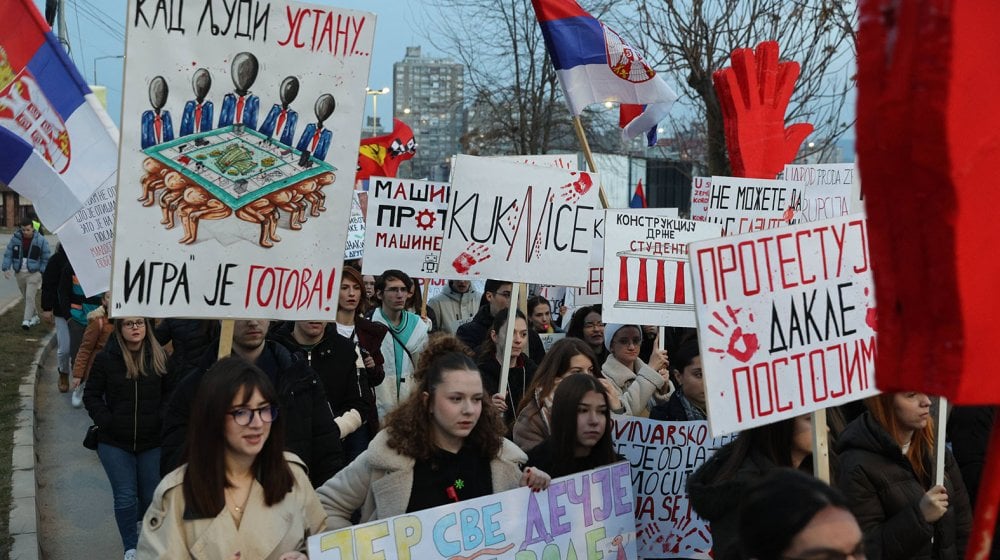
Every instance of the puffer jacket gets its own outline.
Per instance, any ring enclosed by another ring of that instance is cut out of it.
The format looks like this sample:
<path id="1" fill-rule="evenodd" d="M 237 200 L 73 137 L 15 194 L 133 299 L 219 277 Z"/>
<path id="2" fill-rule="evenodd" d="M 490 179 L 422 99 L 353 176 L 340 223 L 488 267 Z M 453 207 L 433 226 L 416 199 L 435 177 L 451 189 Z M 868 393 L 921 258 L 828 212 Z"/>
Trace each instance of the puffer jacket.
<path id="1" fill-rule="evenodd" d="M 136 453 L 159 447 L 161 443 L 161 421 L 165 405 L 173 391 L 175 376 L 168 374 L 161 376 L 154 373 L 139 376 L 135 379 L 127 379 L 123 350 L 115 337 L 111 337 L 95 359 L 84 391 L 83 402 L 93 422 L 97 425 L 100 442 Z M 152 371 L 151 359 L 147 359 L 146 370 Z"/>
<path id="2" fill-rule="evenodd" d="M 448 333 L 455 334 L 460 326 L 470 321 L 479 309 L 479 304 L 482 294 L 470 287 L 469 291 L 462 293 L 454 292 L 450 280 L 441 292 L 428 300 L 427 307 L 433 310 L 437 320 L 437 328 Z"/>
<path id="3" fill-rule="evenodd" d="M 1 268 L 5 271 L 11 269 L 15 272 L 21 272 L 21 260 L 26 257 L 27 272 L 44 272 L 50 257 L 50 249 L 47 241 L 41 233 L 36 231 L 33 235 L 26 255 L 23 255 L 23 237 L 19 228 L 12 236 L 6 248 Z"/>
<path id="4" fill-rule="evenodd" d="M 920 482 L 897 442 L 866 412 L 846 428 L 836 445 L 840 460 L 836 484 L 845 496 L 864 533 L 866 554 L 869 559 L 899 560 L 910 559 L 958 560 L 964 557 L 971 526 L 971 512 L 965 485 L 951 452 L 946 452 L 945 486 L 950 501 L 946 514 L 934 524 L 927 523 L 920 512 L 919 503 L 928 488 Z M 925 461 L 929 473 L 932 459 L 929 455 Z"/>

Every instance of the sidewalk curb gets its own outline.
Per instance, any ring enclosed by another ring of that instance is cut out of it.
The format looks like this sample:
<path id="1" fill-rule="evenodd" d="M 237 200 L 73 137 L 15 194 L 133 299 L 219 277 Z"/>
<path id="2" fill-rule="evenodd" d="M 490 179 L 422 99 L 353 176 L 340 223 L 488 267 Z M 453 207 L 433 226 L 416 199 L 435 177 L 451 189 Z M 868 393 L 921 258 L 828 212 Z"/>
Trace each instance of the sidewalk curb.
<path id="1" fill-rule="evenodd" d="M 9 531 L 14 540 L 10 558 L 16 560 L 37 560 L 41 557 L 38 536 L 37 483 L 35 473 L 35 401 L 38 370 L 56 347 L 55 331 L 51 331 L 42 340 L 27 374 L 23 377 L 19 386 L 20 405 L 13 437 L 12 468 L 11 482 L 12 486 L 12 505 L 9 520 Z M 20 302 L 20 298 L 1 310 L 1 315 Z"/>

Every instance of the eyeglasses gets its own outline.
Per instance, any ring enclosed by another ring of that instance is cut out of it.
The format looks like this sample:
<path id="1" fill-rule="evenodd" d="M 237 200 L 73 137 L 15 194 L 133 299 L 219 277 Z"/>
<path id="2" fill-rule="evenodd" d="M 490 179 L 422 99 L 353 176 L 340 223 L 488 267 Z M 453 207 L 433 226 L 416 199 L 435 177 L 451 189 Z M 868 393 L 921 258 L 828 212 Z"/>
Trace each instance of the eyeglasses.
<path id="1" fill-rule="evenodd" d="M 237 425 L 244 426 L 251 425 L 255 412 L 264 423 L 271 423 L 276 419 L 278 412 L 277 406 L 273 405 L 268 405 L 255 409 L 245 408 L 239 408 L 226 412 L 231 415 Z"/>
<path id="2" fill-rule="evenodd" d="M 145 327 L 145 320 L 131 320 L 123 322 L 123 327 L 127 329 L 138 328 Z"/>
<path id="3" fill-rule="evenodd" d="M 512 295 L 512 291 L 506 291 L 502 292 L 496 292 L 496 295 L 502 297 L 506 299 L 510 299 Z"/>

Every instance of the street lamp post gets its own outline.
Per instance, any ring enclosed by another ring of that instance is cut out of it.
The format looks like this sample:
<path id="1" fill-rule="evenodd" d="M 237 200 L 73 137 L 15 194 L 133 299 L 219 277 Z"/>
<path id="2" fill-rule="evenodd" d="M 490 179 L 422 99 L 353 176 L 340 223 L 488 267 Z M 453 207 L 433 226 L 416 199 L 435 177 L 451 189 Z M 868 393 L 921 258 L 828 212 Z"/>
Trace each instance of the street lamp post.
<path id="1" fill-rule="evenodd" d="M 94 79 L 93 84 L 96 85 L 98 84 L 97 77 L 97 62 L 104 59 L 124 59 L 124 55 L 108 55 L 104 56 L 95 57 L 93 63 L 93 69 Z"/>
<path id="2" fill-rule="evenodd" d="M 373 109 L 372 132 L 372 136 L 377 135 L 377 102 L 378 96 L 387 94 L 391 91 L 389 87 L 384 87 L 378 90 L 374 90 L 370 88 L 366 87 L 366 95 L 371 96 L 373 100 Z"/>

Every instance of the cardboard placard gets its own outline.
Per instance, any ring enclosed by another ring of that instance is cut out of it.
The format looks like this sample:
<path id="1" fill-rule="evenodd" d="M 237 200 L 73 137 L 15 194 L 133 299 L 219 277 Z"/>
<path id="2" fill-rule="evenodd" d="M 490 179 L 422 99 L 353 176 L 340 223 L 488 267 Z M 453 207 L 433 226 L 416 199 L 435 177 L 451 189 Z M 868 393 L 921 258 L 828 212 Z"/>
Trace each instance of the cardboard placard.
<path id="1" fill-rule="evenodd" d="M 450 192 L 450 184 L 381 177 L 372 177 L 369 184 L 368 224 L 365 241 L 366 250 L 364 263 L 365 273 L 378 274 L 387 269 L 397 269 L 413 276 L 432 278 L 439 277 L 441 252 L 444 227 L 447 220 L 448 199 Z"/>

